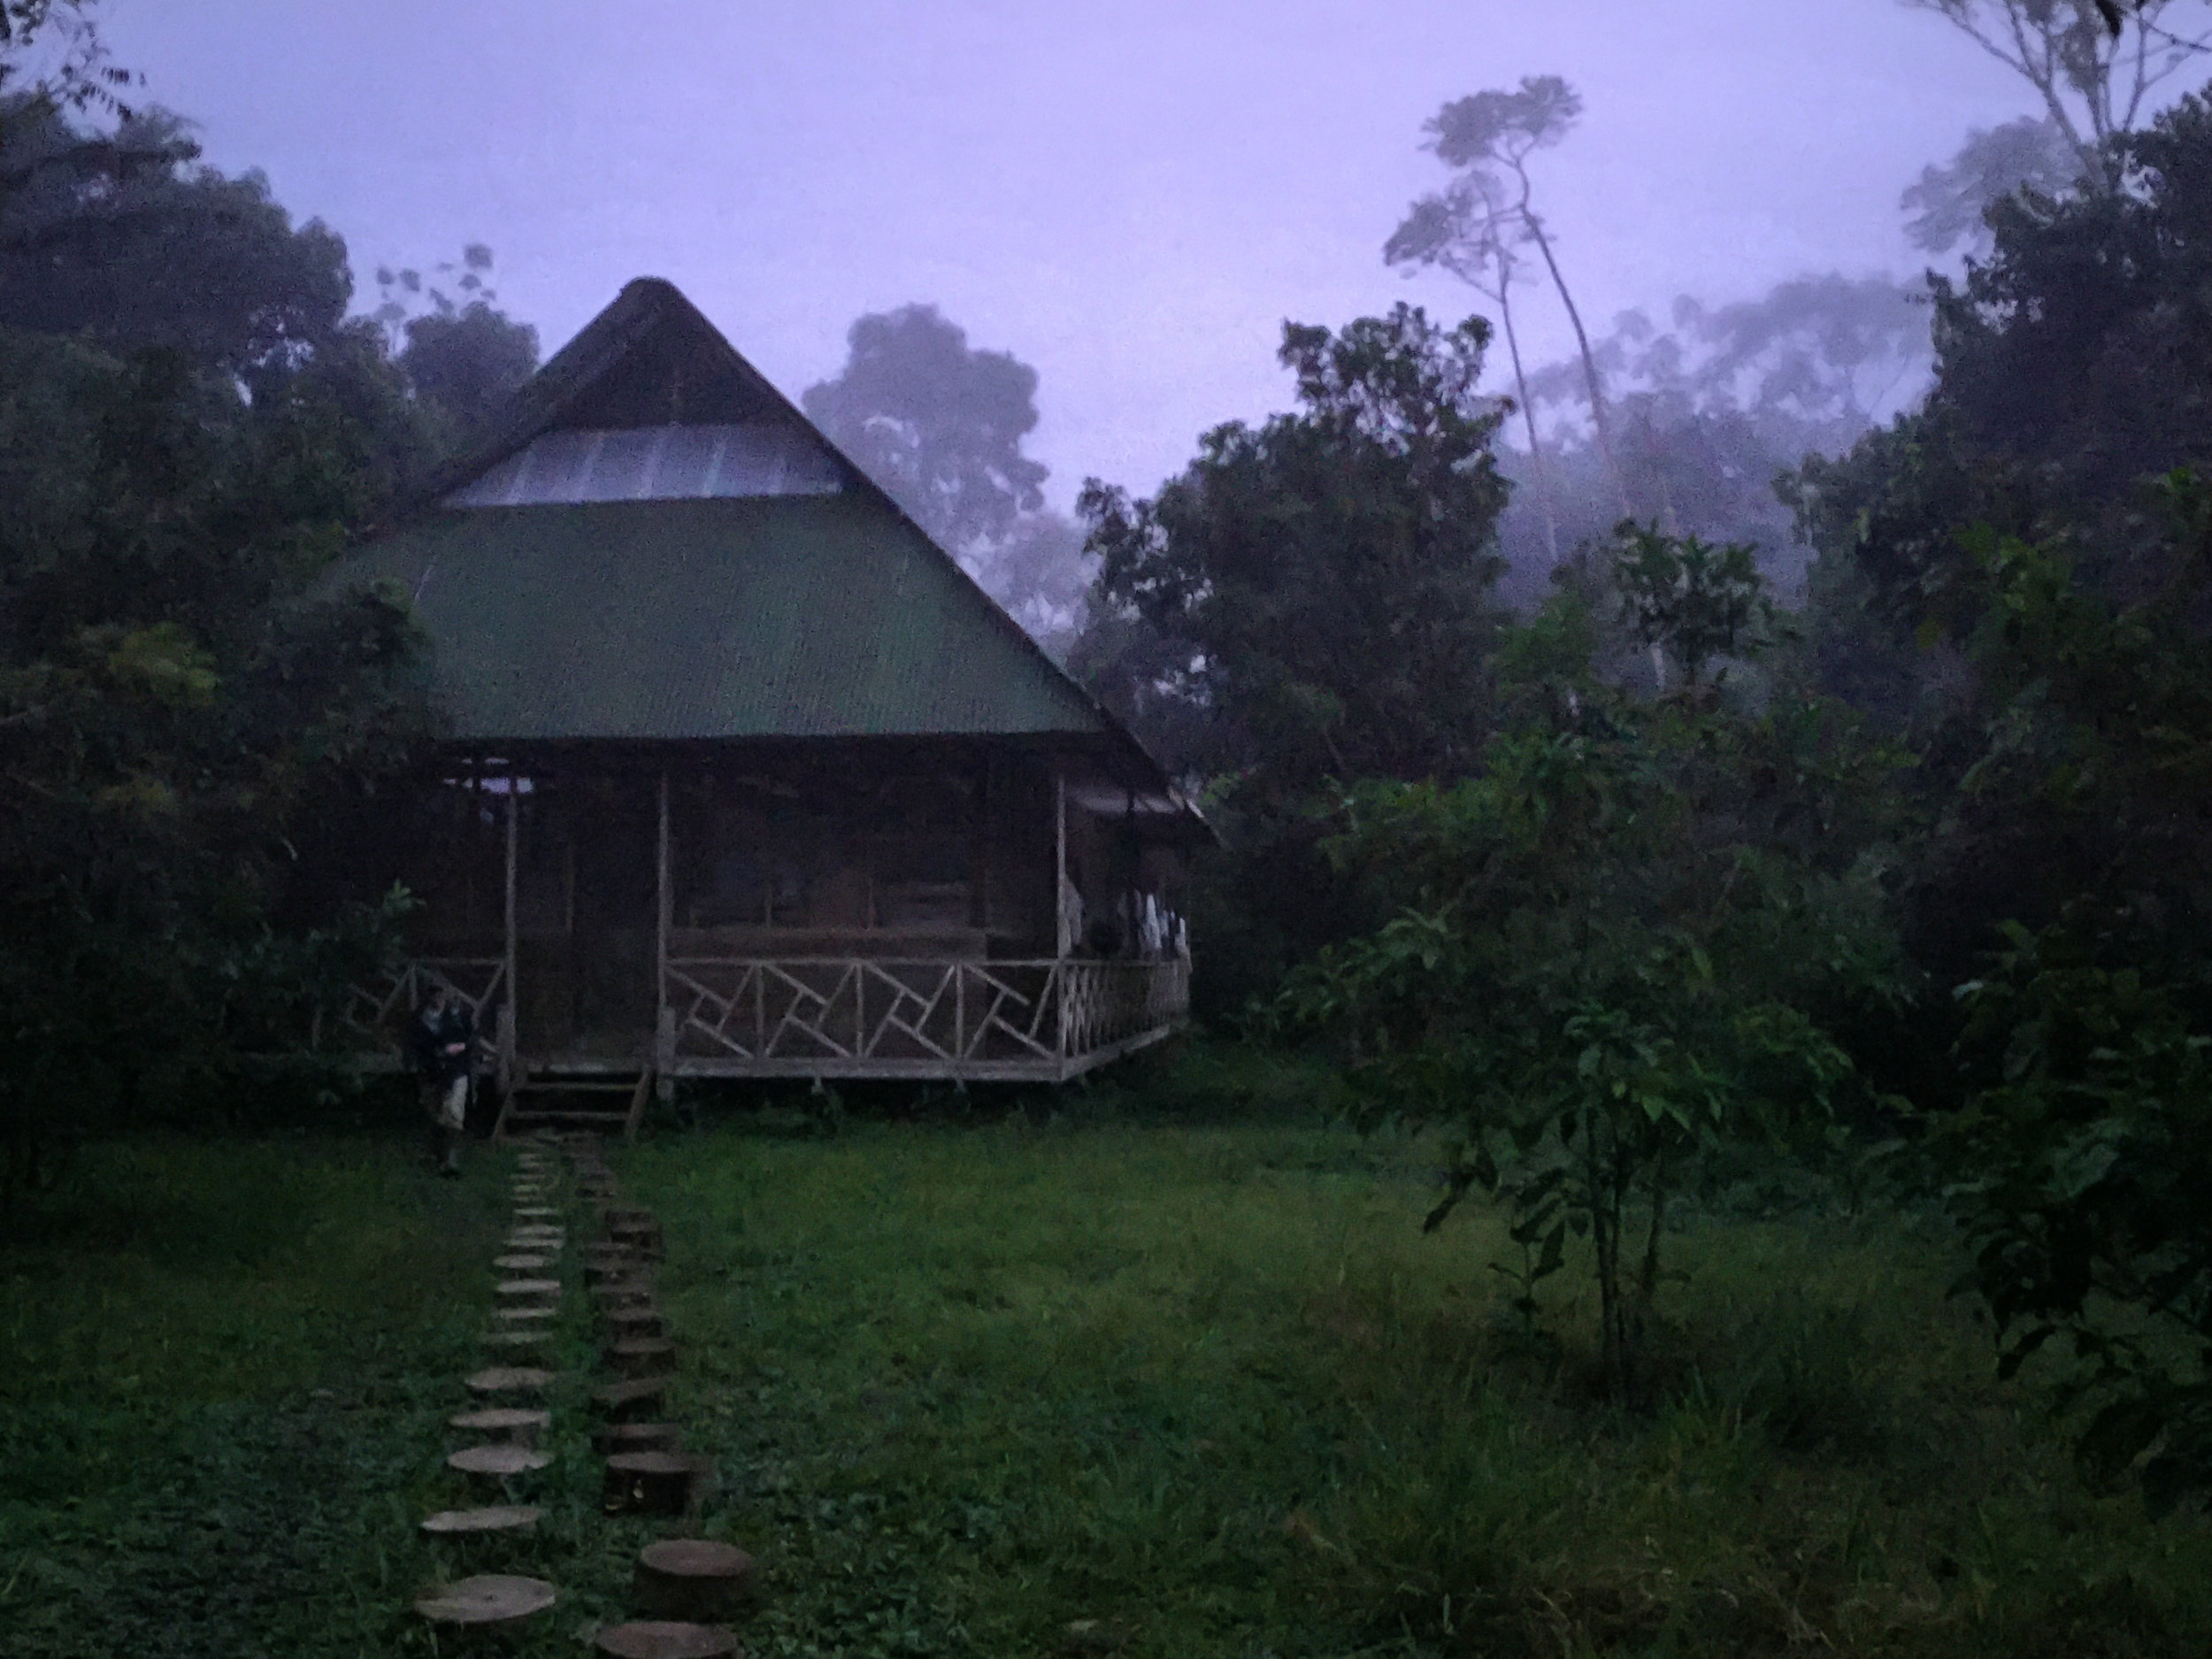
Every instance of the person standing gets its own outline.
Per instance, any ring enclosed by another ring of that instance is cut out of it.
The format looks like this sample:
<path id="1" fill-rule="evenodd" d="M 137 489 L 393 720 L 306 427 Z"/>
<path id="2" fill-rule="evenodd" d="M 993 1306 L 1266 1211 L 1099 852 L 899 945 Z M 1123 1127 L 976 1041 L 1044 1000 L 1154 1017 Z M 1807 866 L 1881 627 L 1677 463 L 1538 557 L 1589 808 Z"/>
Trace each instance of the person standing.
<path id="1" fill-rule="evenodd" d="M 466 1002 L 443 982 L 434 982 L 410 1026 L 410 1060 L 419 1081 L 422 1101 L 430 1121 L 433 1151 L 442 1174 L 458 1175 L 458 1148 L 465 1125 L 474 1037 L 472 1015 Z"/>

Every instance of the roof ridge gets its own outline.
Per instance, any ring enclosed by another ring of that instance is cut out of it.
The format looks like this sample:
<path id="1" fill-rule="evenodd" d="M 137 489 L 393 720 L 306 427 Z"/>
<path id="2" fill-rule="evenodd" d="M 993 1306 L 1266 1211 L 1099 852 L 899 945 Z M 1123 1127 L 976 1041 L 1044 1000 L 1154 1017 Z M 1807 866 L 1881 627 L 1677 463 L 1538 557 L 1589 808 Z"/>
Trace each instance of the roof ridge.
<path id="1" fill-rule="evenodd" d="M 641 275 L 626 282 L 618 296 L 511 395 L 488 437 L 433 474 L 424 504 L 427 506 L 489 471 L 543 434 L 657 330 L 673 325 L 692 328 L 752 389 L 821 445 L 844 472 L 848 487 L 895 516 L 972 593 L 996 628 L 1055 680 L 1071 691 L 1136 761 L 1139 768 L 1165 781 L 1169 772 L 1126 726 L 1092 690 L 1050 656 L 945 548 L 767 377 L 668 279 Z"/>

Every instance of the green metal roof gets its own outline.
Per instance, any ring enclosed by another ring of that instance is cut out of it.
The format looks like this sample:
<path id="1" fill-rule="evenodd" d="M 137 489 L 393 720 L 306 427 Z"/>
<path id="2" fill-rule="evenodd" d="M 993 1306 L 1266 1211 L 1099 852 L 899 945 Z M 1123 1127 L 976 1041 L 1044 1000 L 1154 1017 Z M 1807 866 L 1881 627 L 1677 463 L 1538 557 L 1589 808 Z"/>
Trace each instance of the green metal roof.
<path id="1" fill-rule="evenodd" d="M 409 592 L 433 644 L 435 691 L 457 740 L 518 741 L 590 739 L 657 740 L 867 735 L 1106 733 L 1118 728 L 946 556 L 875 490 L 862 488 L 826 495 L 629 501 L 480 509 L 435 513 L 372 545 L 340 566 L 335 581 L 349 586 L 389 577 Z"/>

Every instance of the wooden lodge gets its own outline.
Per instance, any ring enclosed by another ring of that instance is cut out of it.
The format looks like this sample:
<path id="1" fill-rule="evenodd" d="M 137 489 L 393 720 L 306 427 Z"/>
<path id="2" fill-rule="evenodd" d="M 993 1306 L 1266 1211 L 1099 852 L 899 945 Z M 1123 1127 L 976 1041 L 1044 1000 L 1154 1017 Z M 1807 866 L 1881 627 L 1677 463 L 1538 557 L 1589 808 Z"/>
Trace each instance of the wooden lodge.
<path id="1" fill-rule="evenodd" d="M 591 1087 L 629 1091 L 630 1112 L 682 1077 L 1063 1080 L 1164 1037 L 1185 1018 L 1190 960 L 1181 911 L 1184 850 L 1210 832 L 1143 749 L 665 281 L 636 280 L 519 392 L 493 438 L 442 477 L 432 508 L 346 563 L 340 581 L 399 583 L 429 638 L 434 697 L 447 730 L 438 774 L 408 797 L 355 816 L 345 861 L 358 891 L 403 880 L 421 900 L 405 967 L 357 994 L 354 1025 L 386 1051 L 426 986 L 442 979 L 470 1001 L 495 1046 L 502 1100 Z"/>

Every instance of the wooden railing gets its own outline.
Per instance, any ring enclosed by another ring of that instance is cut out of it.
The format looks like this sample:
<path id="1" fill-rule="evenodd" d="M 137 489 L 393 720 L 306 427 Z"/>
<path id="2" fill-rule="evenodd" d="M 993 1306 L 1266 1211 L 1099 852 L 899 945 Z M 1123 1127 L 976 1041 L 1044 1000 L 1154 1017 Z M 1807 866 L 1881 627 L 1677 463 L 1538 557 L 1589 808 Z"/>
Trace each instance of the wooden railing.
<path id="1" fill-rule="evenodd" d="M 662 1035 L 661 1064 L 672 1072 L 767 1075 L 1063 1078 L 1168 1034 L 1188 1010 L 1188 964 L 1182 961 L 959 961 L 847 958 L 686 957 L 664 964 L 664 999 L 670 1014 Z"/>
<path id="2" fill-rule="evenodd" d="M 425 957 L 408 960 L 402 967 L 368 984 L 353 986 L 342 1022 L 357 1042 L 396 1064 L 403 1052 L 406 1023 L 434 986 L 443 985 L 470 1008 L 480 1041 L 495 1045 L 502 1079 L 511 1056 L 511 1028 L 504 957 Z"/>

